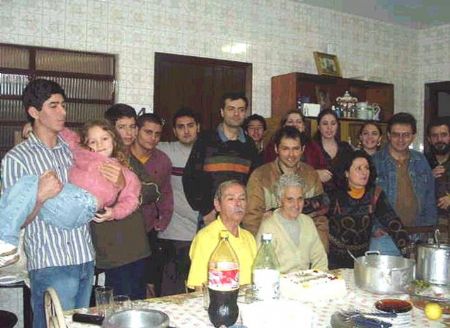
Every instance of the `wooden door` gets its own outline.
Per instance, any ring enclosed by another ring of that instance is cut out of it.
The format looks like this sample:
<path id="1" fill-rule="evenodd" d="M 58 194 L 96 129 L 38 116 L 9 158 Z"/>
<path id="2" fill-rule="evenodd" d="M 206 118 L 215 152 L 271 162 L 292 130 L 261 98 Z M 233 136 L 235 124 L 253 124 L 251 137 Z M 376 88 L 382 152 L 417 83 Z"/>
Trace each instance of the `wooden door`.
<path id="1" fill-rule="evenodd" d="M 433 83 L 425 84 L 425 101 L 424 108 L 425 106 L 424 121 L 424 140 L 425 150 L 428 151 L 428 144 L 426 141 L 426 129 L 428 125 L 432 120 L 436 118 L 445 116 L 450 117 L 450 81 L 445 81 Z"/>
<path id="2" fill-rule="evenodd" d="M 166 120 L 166 125 L 163 131 L 162 140 L 173 140 L 171 119 L 174 113 L 182 106 L 190 107 L 199 114 L 202 130 L 214 128 L 221 121 L 219 113 L 222 94 L 226 92 L 244 92 L 249 100 L 249 106 L 251 102 L 252 64 L 239 62 L 227 61 L 205 58 L 157 53 L 155 53 L 154 101 L 154 110 Z"/>

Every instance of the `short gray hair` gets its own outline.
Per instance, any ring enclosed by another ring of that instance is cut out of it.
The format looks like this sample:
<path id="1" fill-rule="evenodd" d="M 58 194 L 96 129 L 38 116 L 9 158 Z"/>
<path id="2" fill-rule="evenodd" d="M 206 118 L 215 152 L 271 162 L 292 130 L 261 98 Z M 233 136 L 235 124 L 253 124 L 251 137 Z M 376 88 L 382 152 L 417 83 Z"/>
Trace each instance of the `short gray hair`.
<path id="1" fill-rule="evenodd" d="M 304 180 L 297 175 L 298 174 L 283 174 L 279 179 L 276 188 L 276 192 L 277 200 L 280 201 L 286 188 L 291 187 L 297 187 L 301 189 L 303 192 L 305 185 Z"/>
<path id="2" fill-rule="evenodd" d="M 216 190 L 214 197 L 215 200 L 220 200 L 223 195 L 224 192 L 229 186 L 234 185 L 240 185 L 244 190 L 246 193 L 246 189 L 244 185 L 241 181 L 234 179 L 230 180 L 228 180 L 221 183 Z"/>

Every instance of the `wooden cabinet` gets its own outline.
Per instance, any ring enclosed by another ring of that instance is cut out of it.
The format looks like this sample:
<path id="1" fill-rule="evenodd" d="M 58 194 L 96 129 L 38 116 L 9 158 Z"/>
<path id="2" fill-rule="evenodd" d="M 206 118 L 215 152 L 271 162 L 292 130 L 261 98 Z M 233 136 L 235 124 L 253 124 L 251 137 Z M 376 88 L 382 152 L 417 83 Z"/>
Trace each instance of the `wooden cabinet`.
<path id="1" fill-rule="evenodd" d="M 376 103 L 381 106 L 380 123 L 384 131 L 386 124 L 382 123 L 386 121 L 394 114 L 394 88 L 393 84 L 384 83 L 317 75 L 304 73 L 291 73 L 272 77 L 272 97 L 271 114 L 273 120 L 279 122 L 286 112 L 297 109 L 297 102 L 300 98 L 303 102 L 320 103 L 323 108 L 329 108 L 336 103 L 336 98 L 343 95 L 347 91 L 360 101 L 366 101 L 370 103 Z M 354 119 L 340 119 L 341 124 L 340 133 L 341 140 L 351 141 L 354 146 L 358 143 L 357 134 L 361 125 L 366 121 Z M 316 128 L 315 118 L 307 118 L 307 125 L 312 136 Z"/>
<path id="2" fill-rule="evenodd" d="M 297 109 L 297 99 L 308 99 L 308 102 L 315 103 L 321 103 L 320 99 L 325 100 L 324 108 L 330 107 L 335 104 L 335 99 L 340 96 L 344 95 L 345 91 L 349 91 L 352 96 L 356 97 L 360 101 L 366 101 L 379 104 L 381 108 L 381 120 L 386 121 L 391 117 L 394 111 L 394 88 L 393 84 L 366 81 L 301 73 L 290 73 L 288 74 L 272 77 L 272 117 L 280 117 L 290 110 Z"/>
<path id="3" fill-rule="evenodd" d="M 0 133 L 0 159 L 15 144 L 21 140 L 21 133 L 22 127 L 27 120 L 25 111 L 22 105 L 22 92 L 29 81 L 38 78 L 43 78 L 55 81 L 62 86 L 66 94 L 67 125 L 75 128 L 79 127 L 88 120 L 103 118 L 104 111 L 114 103 L 115 75 L 115 56 L 110 54 L 92 53 L 46 48 L 5 44 L 0 44 L 0 122 L 1 126 Z"/>

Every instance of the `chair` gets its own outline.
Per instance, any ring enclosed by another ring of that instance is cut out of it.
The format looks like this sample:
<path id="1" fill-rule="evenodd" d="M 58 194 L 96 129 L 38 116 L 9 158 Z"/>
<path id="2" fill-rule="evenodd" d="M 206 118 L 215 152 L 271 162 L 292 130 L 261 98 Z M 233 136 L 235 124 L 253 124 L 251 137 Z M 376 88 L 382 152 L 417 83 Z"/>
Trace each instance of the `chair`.
<path id="1" fill-rule="evenodd" d="M 44 295 L 44 305 L 47 327 L 48 328 L 66 328 L 66 325 L 62 308 L 59 298 L 54 288 L 49 287 L 46 291 Z"/>

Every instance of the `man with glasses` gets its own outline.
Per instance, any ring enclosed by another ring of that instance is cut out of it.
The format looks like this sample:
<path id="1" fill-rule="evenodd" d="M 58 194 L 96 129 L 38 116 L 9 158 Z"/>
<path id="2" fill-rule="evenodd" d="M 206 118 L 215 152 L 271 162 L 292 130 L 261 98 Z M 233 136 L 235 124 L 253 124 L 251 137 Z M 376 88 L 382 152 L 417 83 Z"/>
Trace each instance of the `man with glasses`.
<path id="1" fill-rule="evenodd" d="M 387 132 L 388 144 L 372 157 L 377 171 L 377 182 L 384 190 L 391 204 L 406 227 L 435 225 L 437 221 L 434 180 L 430 167 L 424 155 L 419 152 L 409 148 L 416 136 L 416 120 L 410 113 L 397 113 L 388 121 Z M 391 239 L 381 229 L 377 229 L 372 238 L 370 250 L 378 250 L 387 255 L 399 255 L 399 251 L 394 245 Z"/>

